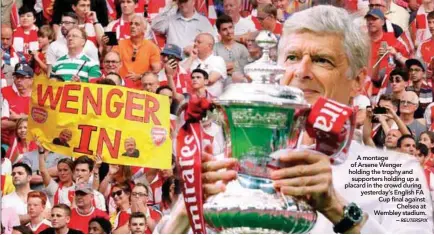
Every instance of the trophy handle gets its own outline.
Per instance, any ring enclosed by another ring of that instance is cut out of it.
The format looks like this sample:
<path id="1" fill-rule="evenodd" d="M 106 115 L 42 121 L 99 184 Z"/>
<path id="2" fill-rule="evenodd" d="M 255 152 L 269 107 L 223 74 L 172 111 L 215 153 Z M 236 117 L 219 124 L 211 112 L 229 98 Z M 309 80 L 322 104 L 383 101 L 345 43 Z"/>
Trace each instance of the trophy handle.
<path id="1" fill-rule="evenodd" d="M 306 127 L 306 131 L 310 137 L 316 140 L 315 150 L 327 155 L 330 156 L 330 161 L 334 164 L 342 164 L 346 159 L 351 142 L 356 127 L 355 123 L 356 113 L 357 109 L 344 105 L 332 100 L 321 97 L 317 101 L 312 107 L 307 118 Z"/>

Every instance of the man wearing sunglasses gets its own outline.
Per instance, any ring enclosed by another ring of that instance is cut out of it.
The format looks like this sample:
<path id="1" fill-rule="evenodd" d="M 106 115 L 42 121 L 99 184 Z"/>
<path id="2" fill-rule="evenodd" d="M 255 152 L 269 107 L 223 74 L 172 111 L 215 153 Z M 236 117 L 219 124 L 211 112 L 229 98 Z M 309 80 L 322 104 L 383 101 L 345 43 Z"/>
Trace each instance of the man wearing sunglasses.
<path id="1" fill-rule="evenodd" d="M 414 114 L 417 109 L 419 105 L 419 99 L 416 93 L 411 91 L 406 91 L 402 97 L 399 108 L 400 112 L 400 118 L 409 128 L 416 137 L 420 136 L 420 134 L 424 131 L 426 131 L 426 126 L 414 118 Z"/>
<path id="2" fill-rule="evenodd" d="M 433 101 L 432 89 L 426 78 L 426 66 L 422 59 L 418 58 L 414 58 L 412 59 L 408 59 L 405 64 L 409 73 L 409 78 L 412 84 L 411 86 L 407 87 L 406 91 L 414 91 L 418 95 L 419 99 L 419 106 L 415 113 L 415 118 L 422 118 L 427 106 Z"/>
<path id="3" fill-rule="evenodd" d="M 394 100 L 400 100 L 405 92 L 408 80 L 408 73 L 402 69 L 398 68 L 395 68 L 390 74 L 389 78 L 389 82 L 391 90 L 391 93 Z"/>
<path id="4" fill-rule="evenodd" d="M 88 235 L 88 225 L 90 220 L 95 217 L 102 217 L 109 220 L 109 216 L 104 212 L 94 207 L 93 202 L 94 195 L 94 191 L 91 184 L 87 183 L 82 183 L 76 184 L 75 189 L 75 193 L 74 197 L 76 208 L 73 208 L 71 212 L 71 219 L 69 223 L 69 227 L 75 229 L 79 230 Z"/>
<path id="5" fill-rule="evenodd" d="M 131 38 L 119 41 L 119 45 L 113 48 L 113 50 L 119 53 L 122 64 L 119 73 L 122 78 L 132 82 L 132 88 L 142 90 L 141 76 L 146 72 L 158 73 L 161 69 L 160 51 L 157 45 L 150 41 L 145 39 L 144 33 L 148 25 L 146 19 L 141 15 L 134 15 L 130 22 L 130 37 Z"/>

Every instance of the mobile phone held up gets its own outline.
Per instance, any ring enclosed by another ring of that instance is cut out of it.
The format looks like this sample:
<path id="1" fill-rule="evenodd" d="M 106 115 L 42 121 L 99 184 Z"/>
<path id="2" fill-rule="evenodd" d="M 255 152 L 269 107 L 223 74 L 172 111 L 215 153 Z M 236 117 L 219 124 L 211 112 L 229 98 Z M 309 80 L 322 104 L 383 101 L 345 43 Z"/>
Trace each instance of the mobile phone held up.
<path id="1" fill-rule="evenodd" d="M 109 46 L 113 46 L 118 45 L 118 42 L 116 32 L 106 32 L 104 33 L 109 39 L 109 40 L 107 44 Z"/>

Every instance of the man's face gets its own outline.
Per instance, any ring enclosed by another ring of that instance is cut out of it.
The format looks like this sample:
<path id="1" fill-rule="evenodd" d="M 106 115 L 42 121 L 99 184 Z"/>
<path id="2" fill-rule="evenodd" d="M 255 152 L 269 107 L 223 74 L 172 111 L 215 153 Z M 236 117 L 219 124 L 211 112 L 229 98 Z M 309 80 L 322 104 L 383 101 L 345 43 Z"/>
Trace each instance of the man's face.
<path id="1" fill-rule="evenodd" d="M 59 136 L 59 139 L 64 143 L 66 143 L 70 141 L 72 137 L 71 133 L 67 131 L 62 131 Z"/>
<path id="2" fill-rule="evenodd" d="M 195 39 L 194 44 L 194 48 L 197 49 L 198 53 L 206 53 L 212 51 L 212 48 L 210 43 L 208 39 L 205 35 L 198 35 Z"/>
<path id="3" fill-rule="evenodd" d="M 428 19 L 428 27 L 431 34 L 434 35 L 434 18 L 432 19 Z"/>
<path id="4" fill-rule="evenodd" d="M 178 8 L 181 14 L 181 15 L 186 16 L 194 12 L 195 9 L 194 2 L 195 4 L 194 0 L 188 0 L 185 2 L 178 2 Z"/>
<path id="5" fill-rule="evenodd" d="M 403 114 L 411 114 L 415 112 L 418 107 L 418 103 L 416 103 L 414 98 L 410 94 L 406 93 L 401 97 L 400 104 L 400 113 Z"/>
<path id="6" fill-rule="evenodd" d="M 414 140 L 415 139 L 410 138 L 406 138 L 401 142 L 401 146 L 400 148 L 401 152 L 402 152 L 415 156 L 416 152 L 416 144 Z"/>
<path id="7" fill-rule="evenodd" d="M 120 67 L 120 60 L 119 56 L 114 53 L 108 53 L 105 57 L 103 61 L 104 68 L 107 74 L 108 73 L 112 72 L 116 73 L 119 73 Z"/>
<path id="8" fill-rule="evenodd" d="M 3 49 L 9 49 L 12 44 L 12 38 L 13 33 L 11 29 L 6 27 L 1 29 L 1 45 Z"/>
<path id="9" fill-rule="evenodd" d="M 82 19 L 86 19 L 86 18 L 90 11 L 90 5 L 91 7 L 90 0 L 79 0 L 77 6 L 72 5 L 72 8 L 75 13 L 76 13 L 78 17 Z"/>
<path id="10" fill-rule="evenodd" d="M 149 199 L 149 195 L 147 191 L 144 187 L 140 186 L 137 186 L 133 188 L 132 193 L 132 200 L 135 201 L 143 202 L 144 204 L 145 205 L 146 205 Z"/>
<path id="11" fill-rule="evenodd" d="M 136 150 L 136 145 L 135 141 L 131 140 L 129 140 L 125 142 L 125 148 L 127 152 L 127 153 L 131 154 L 134 153 L 135 148 Z"/>
<path id="12" fill-rule="evenodd" d="M 30 28 L 36 21 L 35 17 L 34 17 L 33 13 L 29 12 L 22 14 L 19 16 L 20 20 L 20 25 L 24 28 Z"/>
<path id="13" fill-rule="evenodd" d="M 147 228 L 145 218 L 134 218 L 132 219 L 131 220 L 129 227 L 130 226 L 131 235 L 132 234 L 144 234 Z"/>
<path id="14" fill-rule="evenodd" d="M 58 229 L 66 227 L 70 220 L 70 216 L 67 216 L 64 210 L 59 208 L 53 208 L 51 214 L 51 219 L 52 227 L 56 229 Z"/>
<path id="15" fill-rule="evenodd" d="M 385 146 L 390 149 L 396 148 L 398 139 L 402 136 L 401 132 L 398 130 L 391 129 L 388 133 L 387 133 L 385 141 Z"/>
<path id="16" fill-rule="evenodd" d="M 399 75 L 394 75 L 390 78 L 390 82 L 392 87 L 392 92 L 394 93 L 398 93 L 404 91 L 406 86 L 406 83 L 403 78 Z"/>
<path id="17" fill-rule="evenodd" d="M 286 11 L 287 7 L 288 9 L 289 4 L 289 0 L 273 0 L 273 4 L 276 8 Z"/>
<path id="18" fill-rule="evenodd" d="M 120 3 L 122 14 L 129 15 L 133 14 L 135 12 L 136 2 L 135 4 L 134 0 L 121 0 Z"/>
<path id="19" fill-rule="evenodd" d="M 411 65 L 409 71 L 409 76 L 410 78 L 413 82 L 417 82 L 424 78 L 424 72 L 422 68 L 420 66 L 416 65 Z"/>
<path id="20" fill-rule="evenodd" d="M 145 29 L 146 31 L 146 26 L 142 20 L 138 17 L 134 17 L 130 23 L 130 35 L 133 37 L 137 36 L 144 35 Z"/>
<path id="21" fill-rule="evenodd" d="M 105 234 L 105 232 L 101 226 L 98 222 L 97 222 L 94 221 L 89 224 L 89 234 Z"/>
<path id="22" fill-rule="evenodd" d="M 83 182 L 88 182 L 91 174 L 88 164 L 82 163 L 84 164 L 77 164 L 75 167 L 74 172 L 76 181 Z"/>
<path id="23" fill-rule="evenodd" d="M 87 209 L 91 207 L 92 206 L 92 202 L 93 196 L 92 194 L 83 192 L 81 191 L 76 191 L 75 194 L 75 200 L 76 206 L 80 209 Z"/>
<path id="24" fill-rule="evenodd" d="M 159 85 L 158 78 L 152 75 L 147 75 L 142 78 L 142 83 L 144 90 L 150 92 L 155 93 L 158 88 Z"/>
<path id="25" fill-rule="evenodd" d="M 375 33 L 381 30 L 382 30 L 382 26 L 384 23 L 382 19 L 378 18 L 370 15 L 366 17 L 367 24 L 367 28 L 369 33 Z"/>
<path id="26" fill-rule="evenodd" d="M 62 18 L 61 25 L 61 32 L 64 37 L 66 37 L 70 29 L 77 25 L 77 21 L 73 18 L 67 16 L 63 16 Z"/>
<path id="27" fill-rule="evenodd" d="M 80 30 L 76 28 L 74 28 L 70 30 L 67 35 L 67 46 L 69 50 L 73 49 L 82 48 L 84 47 L 86 40 Z"/>
<path id="28" fill-rule="evenodd" d="M 233 19 L 238 16 L 240 11 L 240 7 L 238 3 L 239 0 L 225 0 L 223 1 L 224 13 L 227 15 L 232 17 Z M 234 23 L 236 23 L 235 21 Z"/>
<path id="29" fill-rule="evenodd" d="M 225 24 L 221 24 L 220 27 L 219 33 L 222 39 L 222 40 L 229 41 L 234 39 L 234 27 L 233 23 L 223 23 Z"/>
<path id="30" fill-rule="evenodd" d="M 24 167 L 15 167 L 12 171 L 12 175 L 13 185 L 16 187 L 24 186 L 28 184 L 31 178 L 31 175 L 28 175 L 26 172 Z"/>
<path id="31" fill-rule="evenodd" d="M 192 87 L 194 90 L 198 90 L 205 87 L 209 81 L 204 78 L 203 74 L 196 72 L 197 73 L 192 73 L 191 75 Z"/>
<path id="32" fill-rule="evenodd" d="M 27 202 L 27 207 L 28 215 L 32 218 L 39 217 L 39 216 L 44 210 L 45 209 L 40 198 L 34 197 L 30 197 Z"/>
<path id="33" fill-rule="evenodd" d="M 162 89 L 159 94 L 162 95 L 169 97 L 169 101 L 171 105 L 173 101 L 173 92 L 171 90 L 167 89 Z"/>
<path id="34" fill-rule="evenodd" d="M 386 2 L 383 0 L 369 0 L 369 7 L 370 11 L 372 9 L 378 9 L 382 11 L 384 15 L 385 13 L 386 15 L 387 10 L 386 6 Z"/>
<path id="35" fill-rule="evenodd" d="M 357 83 L 356 79 L 349 77 L 350 69 L 343 45 L 342 40 L 339 36 L 331 34 L 320 34 L 307 32 L 293 34 L 281 39 L 281 43 L 285 43 L 279 51 L 279 64 L 285 66 L 286 71 L 281 83 L 284 85 L 294 86 L 300 88 L 304 93 L 306 100 L 313 105 L 319 97 L 326 97 L 344 104 L 348 104 L 352 90 Z M 349 89 L 339 89 L 345 87 Z"/>
<path id="36" fill-rule="evenodd" d="M 274 17 L 273 16 L 261 11 L 258 11 L 257 18 L 260 23 L 262 28 L 265 30 L 269 30 L 269 31 L 273 32 L 275 27 L 276 21 Z"/>
<path id="37" fill-rule="evenodd" d="M 29 89 L 31 89 L 33 81 L 32 77 L 30 77 L 16 74 L 18 75 L 15 76 L 14 83 L 17 89 L 20 93 L 27 91 Z"/>

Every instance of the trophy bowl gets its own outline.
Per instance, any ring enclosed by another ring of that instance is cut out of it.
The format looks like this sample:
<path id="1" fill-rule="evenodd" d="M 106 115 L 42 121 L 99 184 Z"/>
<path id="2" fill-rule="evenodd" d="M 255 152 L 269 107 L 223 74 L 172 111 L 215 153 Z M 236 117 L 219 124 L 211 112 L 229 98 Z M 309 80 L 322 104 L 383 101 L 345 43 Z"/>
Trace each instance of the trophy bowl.
<path id="1" fill-rule="evenodd" d="M 276 192 L 269 176 L 271 170 L 279 168 L 279 161 L 270 156 L 273 152 L 286 148 L 291 145 L 295 146 L 300 132 L 305 121 L 305 114 L 310 109 L 310 105 L 304 100 L 303 92 L 297 88 L 282 86 L 274 84 L 240 84 L 231 84 L 220 97 L 214 101 L 224 121 L 223 127 L 226 141 L 226 156 L 239 159 L 238 176 L 237 180 L 229 182 L 224 193 L 221 193 L 207 199 L 203 207 L 205 220 L 210 227 L 221 233 L 306 233 L 314 226 L 317 217 L 316 212 L 304 201 Z"/>

